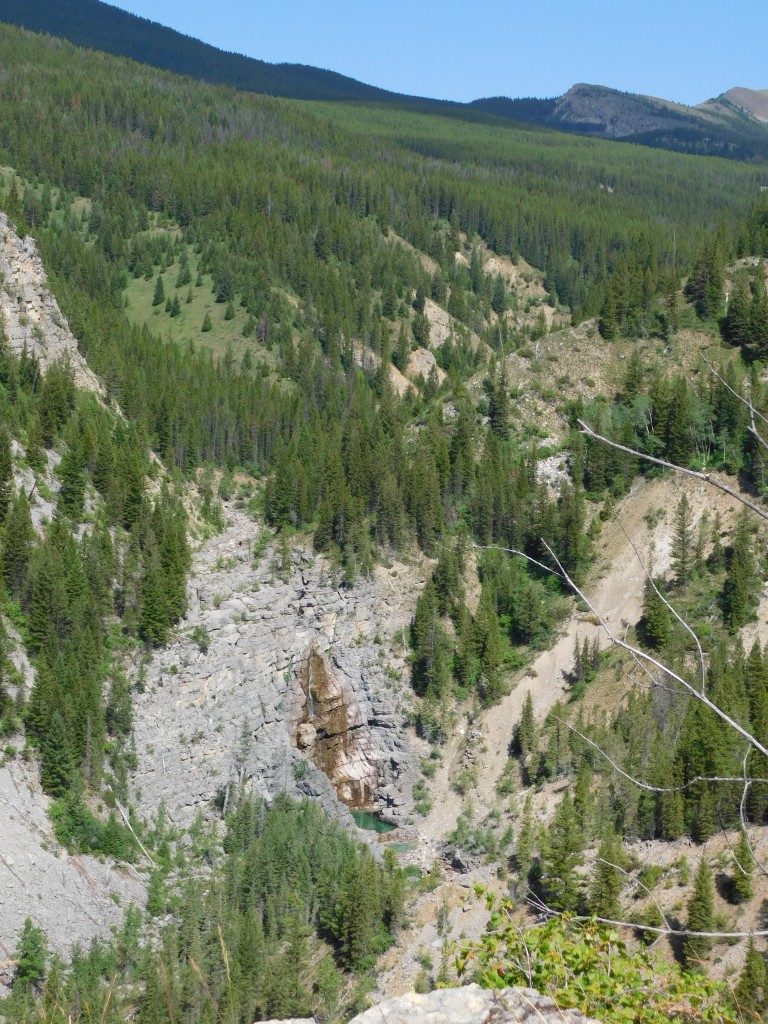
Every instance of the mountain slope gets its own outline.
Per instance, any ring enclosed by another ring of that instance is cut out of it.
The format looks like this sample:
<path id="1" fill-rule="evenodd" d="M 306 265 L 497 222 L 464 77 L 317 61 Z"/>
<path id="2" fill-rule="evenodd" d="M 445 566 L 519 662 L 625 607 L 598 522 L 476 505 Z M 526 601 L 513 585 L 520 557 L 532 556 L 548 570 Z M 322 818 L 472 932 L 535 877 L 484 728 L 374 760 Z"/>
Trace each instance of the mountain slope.
<path id="1" fill-rule="evenodd" d="M 768 159 L 768 94 L 737 87 L 694 108 L 657 98 L 621 92 L 601 85 L 577 84 L 560 97 L 548 99 L 511 99 L 504 96 L 480 99 L 467 104 L 401 94 L 372 86 L 335 72 L 301 64 L 273 64 L 220 49 L 97 0 L 39 0 L 32 6 L 25 0 L 0 0 L 0 21 L 64 38 L 80 46 L 130 58 L 148 65 L 240 90 L 295 99 L 384 104 L 471 121 L 492 122 L 511 121 L 615 140 L 630 140 L 653 147 L 742 160 Z"/>
<path id="2" fill-rule="evenodd" d="M 221 50 L 152 21 L 128 13 L 98 0 L 41 0 L 31 5 L 25 0 L 0 0 L 0 20 L 35 31 L 63 37 L 78 45 L 131 58 L 143 63 L 214 83 L 229 85 L 242 90 L 296 98 L 383 101 L 395 95 L 333 72 L 296 64 L 273 64 Z"/>
<path id="3" fill-rule="evenodd" d="M 474 101 L 473 107 L 499 116 L 555 128 L 559 130 L 617 140 L 629 140 L 661 148 L 742 159 L 768 156 L 768 102 L 765 92 L 736 88 L 693 108 L 658 98 L 628 93 L 598 85 L 578 83 L 560 97 L 546 100 L 491 98 Z"/>

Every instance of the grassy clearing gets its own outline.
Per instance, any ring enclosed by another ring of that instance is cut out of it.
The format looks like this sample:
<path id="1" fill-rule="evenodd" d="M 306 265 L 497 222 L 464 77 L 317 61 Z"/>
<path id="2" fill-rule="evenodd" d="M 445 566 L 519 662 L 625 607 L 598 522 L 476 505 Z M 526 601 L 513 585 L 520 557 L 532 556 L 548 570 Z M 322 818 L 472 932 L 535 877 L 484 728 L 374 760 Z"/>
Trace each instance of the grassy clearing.
<path id="1" fill-rule="evenodd" d="M 275 356 L 259 343 L 255 336 L 243 337 L 243 330 L 248 320 L 248 314 L 238 303 L 234 302 L 234 318 L 225 320 L 226 304 L 216 302 L 212 289 L 212 279 L 204 273 L 201 285 L 197 286 L 198 262 L 190 252 L 189 263 L 192 283 L 175 288 L 181 265 L 176 262 L 163 271 L 164 293 L 172 302 L 178 295 L 180 310 L 179 316 L 171 317 L 164 302 L 157 306 L 152 306 L 158 274 L 147 280 L 142 277 L 130 279 L 125 295 L 125 313 L 132 322 L 147 328 L 165 341 L 186 347 L 191 343 L 197 351 L 206 349 L 216 358 L 224 358 L 229 351 L 236 365 L 241 365 L 246 354 L 250 352 L 254 371 L 258 370 L 259 364 L 265 364 L 272 368 L 276 365 Z M 211 330 L 203 333 L 202 326 L 206 316 L 210 316 Z"/>

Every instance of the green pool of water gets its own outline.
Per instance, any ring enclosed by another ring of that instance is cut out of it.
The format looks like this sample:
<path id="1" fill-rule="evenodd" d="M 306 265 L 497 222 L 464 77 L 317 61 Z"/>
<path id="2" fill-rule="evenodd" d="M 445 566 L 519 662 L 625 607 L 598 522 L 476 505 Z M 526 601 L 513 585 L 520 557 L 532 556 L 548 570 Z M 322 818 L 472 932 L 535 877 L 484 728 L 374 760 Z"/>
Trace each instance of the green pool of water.
<path id="1" fill-rule="evenodd" d="M 379 833 L 385 833 L 394 830 L 396 826 L 383 820 L 372 812 L 359 810 L 352 810 L 351 813 L 356 823 L 361 829 L 373 831 Z"/>
<path id="2" fill-rule="evenodd" d="M 417 844 L 416 842 L 405 842 L 403 843 L 389 843 L 387 847 L 395 852 L 408 852 L 416 848 Z"/>

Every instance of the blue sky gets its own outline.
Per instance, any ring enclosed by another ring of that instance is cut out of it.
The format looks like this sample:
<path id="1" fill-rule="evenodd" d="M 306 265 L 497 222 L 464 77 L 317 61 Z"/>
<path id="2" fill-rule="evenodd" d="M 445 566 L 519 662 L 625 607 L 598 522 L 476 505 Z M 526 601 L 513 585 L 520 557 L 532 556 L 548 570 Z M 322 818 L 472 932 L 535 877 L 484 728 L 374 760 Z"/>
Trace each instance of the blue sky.
<path id="1" fill-rule="evenodd" d="M 386 3 L 369 0 L 218 0 L 111 0 L 115 5 L 218 46 L 272 62 L 289 61 L 324 67 L 394 91 L 462 101 L 493 95 L 545 97 L 562 94 L 574 82 L 584 81 L 695 104 L 736 85 L 759 89 L 768 88 L 768 3 L 724 5 L 720 0 L 647 0 L 641 3 L 615 0 L 551 0 L 547 3 L 504 0 L 390 0 Z"/>

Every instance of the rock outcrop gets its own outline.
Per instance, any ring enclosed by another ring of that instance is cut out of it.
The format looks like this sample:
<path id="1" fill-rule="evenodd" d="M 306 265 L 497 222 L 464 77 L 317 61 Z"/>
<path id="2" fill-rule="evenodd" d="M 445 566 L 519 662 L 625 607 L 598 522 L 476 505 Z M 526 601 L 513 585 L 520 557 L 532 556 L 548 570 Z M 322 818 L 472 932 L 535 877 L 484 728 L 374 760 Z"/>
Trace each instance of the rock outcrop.
<path id="1" fill-rule="evenodd" d="M 103 395 L 103 388 L 78 350 L 76 341 L 47 283 L 47 277 L 34 241 L 31 237 L 19 238 L 4 213 L 0 212 L 0 315 L 11 352 L 19 354 L 25 349 L 37 358 L 43 371 L 56 361 L 67 361 L 73 370 L 75 382 L 78 387 Z"/>
<path id="2" fill-rule="evenodd" d="M 392 635 L 407 627 L 424 574 L 415 566 L 380 567 L 349 590 L 341 589 L 329 562 L 304 550 L 294 550 L 287 566 L 270 547 L 253 563 L 261 529 L 241 510 L 229 507 L 230 526 L 198 551 L 190 585 L 189 610 L 177 637 L 136 674 L 135 732 L 139 763 L 133 779 L 133 797 L 139 812 L 151 817 L 162 800 L 173 822 L 188 825 L 198 807 L 210 809 L 213 800 L 227 801 L 241 783 L 268 798 L 281 791 L 318 798 L 332 815 L 351 823 L 348 808 L 379 808 L 396 823 L 405 820 L 411 805 L 410 791 L 416 768 L 406 729 L 408 689 L 403 670 L 402 643 L 392 650 Z"/>
<path id="3" fill-rule="evenodd" d="M 133 866 L 87 856 L 69 855 L 56 840 L 47 812 L 50 801 L 41 790 L 36 766 L 14 759 L 0 766 L 0 820 L 2 824 L 2 840 L 0 847 L 0 963 L 11 957 L 26 916 L 45 931 L 50 948 L 60 954 L 67 954 L 76 941 L 86 948 L 93 937 L 109 938 L 112 926 L 120 926 L 125 906 L 133 902 L 143 906 L 147 882 Z M 11 980 L 0 976 L 0 997 L 4 981 Z"/>
<path id="4" fill-rule="evenodd" d="M 412 993 L 386 1000 L 353 1018 L 350 1024 L 598 1024 L 594 1020 L 573 1009 L 561 1009 L 549 998 L 532 989 L 520 987 L 492 990 L 482 989 L 476 983 L 460 988 L 441 989 L 425 994 Z M 314 1018 L 305 1021 L 285 1022 L 283 1024 L 314 1024 Z"/>
<path id="5" fill-rule="evenodd" d="M 303 659 L 296 677 L 292 733 L 293 742 L 331 782 L 340 800 L 349 808 L 368 809 L 375 805 L 382 776 L 380 751 L 374 733 L 374 718 L 357 693 L 355 665 L 348 673 L 343 655 L 336 653 L 326 657 L 314 640 Z"/>

